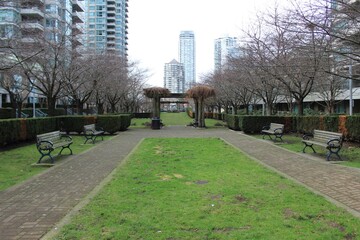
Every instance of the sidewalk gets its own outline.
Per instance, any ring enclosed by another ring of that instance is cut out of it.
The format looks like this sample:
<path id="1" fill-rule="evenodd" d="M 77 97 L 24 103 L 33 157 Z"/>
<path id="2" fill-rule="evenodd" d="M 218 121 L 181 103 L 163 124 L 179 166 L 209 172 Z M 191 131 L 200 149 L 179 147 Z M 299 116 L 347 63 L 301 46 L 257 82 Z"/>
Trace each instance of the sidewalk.
<path id="1" fill-rule="evenodd" d="M 360 169 L 347 168 L 318 159 L 314 159 L 309 155 L 294 153 L 278 147 L 270 142 L 253 138 L 243 134 L 225 129 L 196 129 L 189 127 L 175 126 L 177 127 L 166 127 L 160 130 L 140 129 L 132 129 L 120 133 L 110 141 L 98 142 L 95 147 L 80 155 L 74 155 L 43 173 L 21 184 L 4 191 L 0 192 L 0 239 L 4 240 L 11 239 L 39 239 L 55 227 L 58 222 L 62 219 L 107 177 L 144 137 L 219 137 L 236 147 L 257 161 L 282 174 L 304 185 L 314 191 L 326 197 L 331 201 L 347 209 L 360 218 Z"/>

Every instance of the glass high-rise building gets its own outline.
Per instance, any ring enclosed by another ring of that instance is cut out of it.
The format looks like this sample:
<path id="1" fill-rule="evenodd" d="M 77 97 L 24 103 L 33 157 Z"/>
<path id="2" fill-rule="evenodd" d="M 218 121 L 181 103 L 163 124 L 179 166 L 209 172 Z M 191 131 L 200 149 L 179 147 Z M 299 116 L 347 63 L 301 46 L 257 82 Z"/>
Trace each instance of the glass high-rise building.
<path id="1" fill-rule="evenodd" d="M 170 62 L 165 64 L 164 71 L 164 87 L 168 89 L 169 89 L 170 92 L 175 93 L 184 93 L 184 64 L 180 63 L 174 59 Z"/>
<path id="2" fill-rule="evenodd" d="M 238 43 L 238 39 L 235 37 L 222 37 L 224 38 L 219 38 L 215 40 L 214 55 L 214 59 L 215 71 L 220 71 L 222 68 L 226 63 L 228 57 L 235 57 L 239 55 Z"/>
<path id="3" fill-rule="evenodd" d="M 90 50 L 94 50 L 97 52 L 116 53 L 123 57 L 127 56 L 127 44 L 128 12 L 128 0 L 86 0 L 86 21 L 85 25 L 86 33 L 86 47 Z"/>
<path id="4" fill-rule="evenodd" d="M 193 31 L 181 31 L 179 39 L 179 56 L 180 64 L 181 62 L 184 66 L 184 74 L 185 86 L 184 91 L 186 91 L 192 87 L 196 82 L 196 68 L 195 59 L 196 61 L 195 54 L 195 36 Z"/>

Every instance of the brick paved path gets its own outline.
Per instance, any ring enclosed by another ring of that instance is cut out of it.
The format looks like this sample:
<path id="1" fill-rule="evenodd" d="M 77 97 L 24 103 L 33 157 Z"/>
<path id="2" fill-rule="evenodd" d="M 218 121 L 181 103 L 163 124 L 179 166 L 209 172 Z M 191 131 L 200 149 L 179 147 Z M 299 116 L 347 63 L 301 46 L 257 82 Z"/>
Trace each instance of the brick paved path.
<path id="1" fill-rule="evenodd" d="M 353 169 L 329 163 L 321 159 L 311 159 L 310 155 L 299 154 L 293 153 L 275 146 L 267 141 L 256 139 L 237 132 L 221 129 L 214 129 L 206 130 L 187 127 L 166 127 L 160 130 L 132 129 L 121 133 L 110 141 L 97 143 L 96 147 L 80 155 L 74 155 L 43 173 L 19 185 L 4 191 L 0 192 L 0 240 L 15 239 L 40 239 L 49 231 L 86 196 L 107 177 L 143 138 L 148 137 L 220 137 L 258 161 L 283 174 L 305 185 L 314 191 L 323 195 L 339 205 L 344 207 L 355 215 L 360 217 L 360 169 Z"/>

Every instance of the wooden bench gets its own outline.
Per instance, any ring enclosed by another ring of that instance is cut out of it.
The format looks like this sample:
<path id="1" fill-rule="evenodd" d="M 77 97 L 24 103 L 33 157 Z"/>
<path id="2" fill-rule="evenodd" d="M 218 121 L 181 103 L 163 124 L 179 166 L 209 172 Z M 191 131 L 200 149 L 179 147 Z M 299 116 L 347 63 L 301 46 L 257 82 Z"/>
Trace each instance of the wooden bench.
<path id="1" fill-rule="evenodd" d="M 269 137 L 272 141 L 272 135 L 275 136 L 274 142 L 278 137 L 281 141 L 283 141 L 282 138 L 284 130 L 284 124 L 272 123 L 271 122 L 269 126 L 264 126 L 261 132 L 264 140 L 265 136 L 269 136 Z"/>
<path id="2" fill-rule="evenodd" d="M 97 137 L 100 135 L 103 141 L 103 137 L 104 131 L 101 129 L 96 130 L 95 125 L 96 124 L 90 124 L 88 125 L 84 125 L 84 129 L 83 130 L 85 138 L 85 140 L 84 144 L 86 144 L 88 140 L 91 140 L 93 144 L 94 144 Z"/>
<path id="3" fill-rule="evenodd" d="M 72 151 L 70 147 L 70 146 L 73 142 L 71 137 L 67 135 L 63 135 L 60 131 L 53 131 L 55 132 L 51 132 L 42 134 L 36 136 L 36 144 L 37 148 L 41 155 L 37 163 L 39 164 L 43 158 L 43 157 L 47 156 L 51 159 L 51 163 L 54 163 L 54 160 L 52 156 L 51 157 L 51 152 L 55 150 L 57 148 L 62 148 L 59 154 L 59 156 L 66 147 L 70 150 L 70 155 L 72 155 Z"/>
<path id="4" fill-rule="evenodd" d="M 316 153 L 315 148 L 314 150 L 313 145 L 316 145 L 324 147 L 328 150 L 328 152 L 326 156 L 326 160 L 329 161 L 331 155 L 334 154 L 341 160 L 341 158 L 339 155 L 339 151 L 340 151 L 342 147 L 343 137 L 342 133 L 338 133 L 326 131 L 318 130 L 314 130 L 314 131 L 313 135 L 304 135 L 302 141 L 305 145 L 303 149 L 303 153 L 305 153 L 305 150 L 308 146 L 312 149 L 314 153 Z"/>

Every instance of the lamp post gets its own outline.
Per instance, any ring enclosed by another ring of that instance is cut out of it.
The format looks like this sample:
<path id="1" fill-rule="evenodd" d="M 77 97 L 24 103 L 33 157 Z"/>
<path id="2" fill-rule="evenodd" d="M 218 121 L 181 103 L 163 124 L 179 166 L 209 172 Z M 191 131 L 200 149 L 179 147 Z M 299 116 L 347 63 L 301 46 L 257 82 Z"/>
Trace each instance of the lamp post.
<path id="1" fill-rule="evenodd" d="M 349 114 L 350 116 L 353 115 L 353 91 L 352 87 L 353 89 L 352 73 L 352 59 L 349 66 Z"/>

